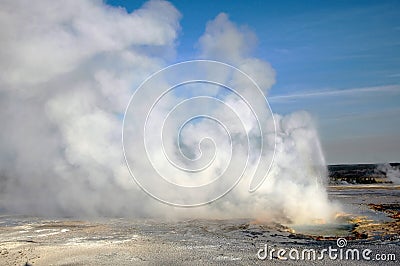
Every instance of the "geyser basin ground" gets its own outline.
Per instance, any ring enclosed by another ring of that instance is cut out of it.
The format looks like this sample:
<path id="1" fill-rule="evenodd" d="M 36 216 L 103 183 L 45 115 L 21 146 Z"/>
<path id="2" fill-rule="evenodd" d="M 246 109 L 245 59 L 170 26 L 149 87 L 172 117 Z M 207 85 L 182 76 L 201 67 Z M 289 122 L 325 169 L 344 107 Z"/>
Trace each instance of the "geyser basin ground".
<path id="1" fill-rule="evenodd" d="M 310 226 L 295 226 L 275 224 L 264 224 L 248 219 L 226 220 L 191 220 L 176 222 L 149 220 L 110 219 L 91 221 L 80 221 L 64 219 L 52 220 L 30 217 L 3 215 L 0 219 L 0 265 L 23 265 L 27 263 L 33 265 L 91 265 L 172 264 L 239 264 L 243 265 L 256 264 L 264 265 L 268 262 L 257 259 L 257 251 L 266 244 L 271 247 L 302 250 L 312 248 L 320 250 L 329 246 L 336 248 L 336 239 L 341 236 L 347 237 L 347 248 L 370 249 L 376 254 L 395 254 L 398 261 L 400 257 L 399 221 L 395 213 L 400 191 L 399 186 L 389 185 L 378 186 L 358 185 L 356 186 L 333 186 L 328 189 L 331 199 L 340 201 L 349 212 L 339 215 L 337 224 L 322 224 Z M 336 261 L 326 258 L 322 261 L 315 261 L 311 263 L 353 265 L 388 264 L 396 262 L 359 261 L 348 260 Z M 310 260 L 290 261 L 281 261 L 275 256 L 273 262 L 297 265 L 308 265 Z"/>

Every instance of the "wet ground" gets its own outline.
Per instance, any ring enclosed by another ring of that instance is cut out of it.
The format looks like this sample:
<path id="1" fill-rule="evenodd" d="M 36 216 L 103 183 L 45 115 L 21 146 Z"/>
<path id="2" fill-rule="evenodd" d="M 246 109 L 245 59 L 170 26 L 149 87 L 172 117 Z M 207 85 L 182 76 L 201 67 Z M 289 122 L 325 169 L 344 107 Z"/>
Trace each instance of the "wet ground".
<path id="1" fill-rule="evenodd" d="M 235 264 L 242 265 L 259 264 L 257 265 L 278 264 L 307 265 L 311 263 L 323 265 L 372 265 L 396 265 L 400 259 L 399 203 L 400 187 L 389 184 L 385 185 L 364 185 L 332 186 L 328 188 L 330 197 L 343 203 L 347 211 L 335 224 L 330 224 L 311 226 L 297 226 L 274 224 L 262 224 L 249 220 L 191 220 L 176 222 L 169 222 L 153 220 L 142 220 L 112 219 L 91 221 L 59 220 L 49 220 L 38 218 L 4 215 L 0 217 L 0 265 L 133 265 L 137 264 L 156 265 L 202 265 L 206 264 L 227 265 Z M 372 252 L 365 258 L 357 259 L 343 255 L 341 260 L 336 240 L 340 237 L 346 238 L 347 244 L 341 248 L 344 255 L 348 249 L 358 249 L 360 253 L 369 248 Z M 338 249 L 338 258 L 332 259 L 326 255 L 319 261 L 318 257 L 324 248 L 330 247 Z M 316 249 L 316 259 L 301 256 L 302 252 L 308 249 Z M 279 248 L 287 249 L 287 254 L 280 258 L 276 253 Z M 299 250 L 299 258 L 292 252 L 293 258 L 288 258 L 288 252 L 293 249 Z M 259 256 L 263 257 L 265 248 L 267 244 L 267 258 L 260 260 L 257 255 L 258 251 L 263 248 Z M 276 249 L 275 253 L 270 250 Z"/>

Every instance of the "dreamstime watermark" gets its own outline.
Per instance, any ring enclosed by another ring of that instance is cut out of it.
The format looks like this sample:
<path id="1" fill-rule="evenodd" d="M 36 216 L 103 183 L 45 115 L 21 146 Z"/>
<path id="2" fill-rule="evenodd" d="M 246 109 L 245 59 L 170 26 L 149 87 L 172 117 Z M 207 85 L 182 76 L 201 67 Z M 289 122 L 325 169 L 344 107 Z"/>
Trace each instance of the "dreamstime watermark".
<path id="1" fill-rule="evenodd" d="M 237 68 L 221 62 L 206 60 L 193 60 L 172 65 L 162 69 L 149 77 L 136 89 L 129 102 L 124 115 L 122 137 L 124 157 L 131 175 L 140 188 L 152 197 L 164 203 L 176 206 L 187 207 L 199 206 L 215 201 L 228 193 L 237 185 L 244 175 L 250 176 L 249 192 L 254 192 L 262 185 L 271 167 L 275 152 L 276 128 L 273 114 L 264 93 L 251 77 Z"/>
<path id="2" fill-rule="evenodd" d="M 330 260 L 353 260 L 357 261 L 361 260 L 370 261 L 396 261 L 396 254 L 392 253 L 378 253 L 374 254 L 372 250 L 368 248 L 364 249 L 352 248 L 346 248 L 347 244 L 347 240 L 344 238 L 338 238 L 336 242 L 336 247 L 328 246 L 330 247 L 318 250 L 313 248 L 300 249 L 294 248 L 278 248 L 266 245 L 265 243 L 264 247 L 259 249 L 257 253 L 257 258 L 260 260 L 271 260 L 275 259 L 282 260 L 293 260 L 297 261 L 302 260 L 314 261 L 319 260 L 323 260 L 327 258 Z"/>

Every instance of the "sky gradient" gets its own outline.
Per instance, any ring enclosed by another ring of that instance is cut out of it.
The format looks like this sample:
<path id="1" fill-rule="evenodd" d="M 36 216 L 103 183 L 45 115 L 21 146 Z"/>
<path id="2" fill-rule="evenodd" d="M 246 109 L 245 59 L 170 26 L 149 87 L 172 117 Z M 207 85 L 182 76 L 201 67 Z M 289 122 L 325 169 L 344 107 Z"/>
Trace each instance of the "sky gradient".
<path id="1" fill-rule="evenodd" d="M 182 13 L 181 30 L 176 49 L 177 53 L 172 62 L 177 62 L 198 58 L 198 38 L 204 33 L 207 22 L 213 19 L 221 12 L 228 14 L 231 21 L 254 32 L 258 39 L 254 56 L 269 62 L 277 72 L 277 81 L 269 93 L 268 99 L 274 112 L 284 114 L 299 110 L 305 110 L 311 113 L 317 122 L 322 145 L 328 164 L 341 163 L 393 162 L 400 161 L 400 56 L 400 2 L 396 1 L 283 1 L 272 3 L 267 1 L 169 1 Z M 146 1 L 132 1 L 112 0 L 105 3 L 125 8 L 129 12 L 140 7 Z"/>

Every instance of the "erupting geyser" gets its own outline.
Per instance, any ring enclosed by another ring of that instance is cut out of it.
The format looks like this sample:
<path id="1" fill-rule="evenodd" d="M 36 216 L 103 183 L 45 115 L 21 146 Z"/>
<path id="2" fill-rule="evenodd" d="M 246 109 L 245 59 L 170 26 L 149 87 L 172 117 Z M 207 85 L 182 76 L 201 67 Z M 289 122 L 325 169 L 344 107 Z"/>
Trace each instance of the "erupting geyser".
<path id="1" fill-rule="evenodd" d="M 149 1 L 141 8 L 131 13 L 107 6 L 101 1 L 41 1 L 32 6 L 24 0 L 2 2 L 0 19 L 5 27 L 0 27 L 1 40 L 0 63 L 0 120 L 3 128 L 0 137 L 0 208 L 25 214 L 81 216 L 101 216 L 221 218 L 240 218 L 245 217 L 295 223 L 309 223 L 322 220 L 329 221 L 337 211 L 337 207 L 328 200 L 324 185 L 328 174 L 316 131 L 311 116 L 302 111 L 283 116 L 274 113 L 275 125 L 271 124 L 271 116 L 257 120 L 253 115 L 269 109 L 263 98 L 275 82 L 275 72 L 268 63 L 252 56 L 255 39 L 253 32 L 237 27 L 223 12 L 207 24 L 205 32 L 200 38 L 197 58 L 221 61 L 234 66 L 254 80 L 261 90 L 252 89 L 242 75 L 237 75 L 207 66 L 201 70 L 211 80 L 227 81 L 230 88 L 242 88 L 241 96 L 218 84 L 189 84 L 161 97 L 150 118 L 146 135 L 151 140 L 146 143 L 149 154 L 142 150 L 143 138 L 129 139 L 130 155 L 135 157 L 131 166 L 136 169 L 143 167 L 141 160 L 150 155 L 152 164 L 160 171 L 166 170 L 168 182 L 189 186 L 207 184 L 227 170 L 235 174 L 245 161 L 248 167 L 238 184 L 219 200 L 197 208 L 182 208 L 161 203 L 146 195 L 131 179 L 121 151 L 121 137 L 122 117 L 131 94 L 149 76 L 167 65 L 175 54 L 175 44 L 178 38 L 180 13 L 169 3 L 164 1 Z M 177 170 L 193 163 L 194 169 L 206 169 L 206 175 L 199 178 L 189 179 Z M 150 88 L 133 108 L 145 116 L 146 94 L 150 99 L 156 91 Z M 204 95 L 215 100 L 186 105 L 185 99 Z M 168 114 L 175 106 L 185 115 L 198 113 L 198 119 L 188 116 Z M 146 117 L 133 116 L 127 125 L 134 128 Z M 271 149 L 264 152 L 260 145 L 260 137 L 274 152 L 273 164 Z M 144 177 L 152 187 L 164 191 L 159 183 L 151 183 L 153 176 Z M 263 175 L 259 173 L 257 180 L 251 180 L 257 170 L 268 174 L 266 180 L 261 183 Z M 172 168 L 164 161 L 166 154 L 178 167 Z M 172 76 L 158 80 L 160 86 L 170 83 Z M 164 146 L 158 142 L 165 121 Z M 201 195 L 194 193 L 180 196 L 190 199 Z M 220 123 L 210 118 L 214 115 L 218 116 Z M 253 184 L 258 190 L 249 194 Z M 226 165 L 227 161 L 234 163 L 231 169 Z M 136 130 L 143 132 L 144 128 L 139 126 Z"/>

